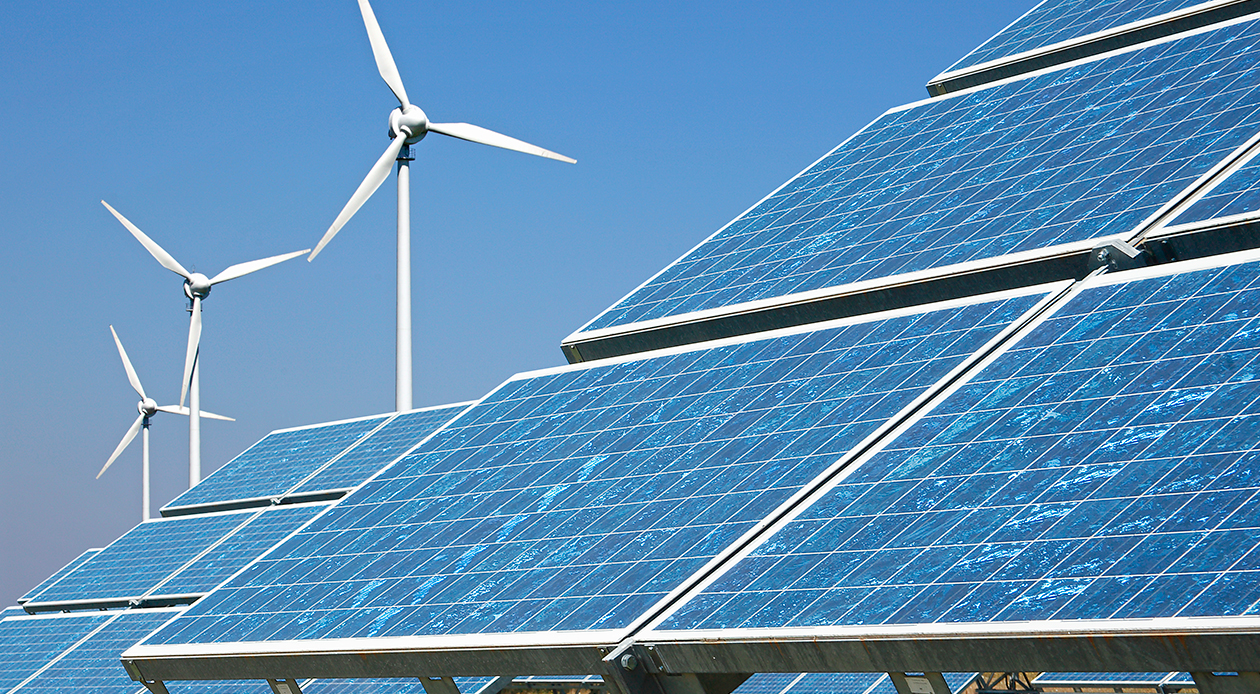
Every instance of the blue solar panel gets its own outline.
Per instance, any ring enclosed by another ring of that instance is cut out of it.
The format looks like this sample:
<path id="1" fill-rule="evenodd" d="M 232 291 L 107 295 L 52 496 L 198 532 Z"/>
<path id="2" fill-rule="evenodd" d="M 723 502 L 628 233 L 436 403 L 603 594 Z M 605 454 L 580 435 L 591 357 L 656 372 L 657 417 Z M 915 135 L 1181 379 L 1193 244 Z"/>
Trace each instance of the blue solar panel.
<path id="1" fill-rule="evenodd" d="M 89 692 L 96 694 L 134 694 L 141 689 L 129 676 L 118 660 L 121 653 L 174 615 L 171 610 L 140 610 L 116 613 L 109 623 L 86 639 L 17 690 L 32 694 L 40 693 Z"/>
<path id="2" fill-rule="evenodd" d="M 303 524 L 325 509 L 324 505 L 273 508 L 263 511 L 188 566 L 150 590 L 149 594 L 164 595 L 177 595 L 207 592 L 281 541 Z"/>
<path id="3" fill-rule="evenodd" d="M 299 494 L 326 490 L 343 489 L 356 486 L 468 408 L 468 402 L 404 413 L 396 417 L 378 431 L 333 461 L 322 470 L 300 484 L 290 494 Z"/>
<path id="4" fill-rule="evenodd" d="M 52 602 L 121 599 L 141 596 L 209 547 L 252 517 L 253 513 L 227 513 L 147 521 L 135 527 L 73 571 L 69 573 L 30 600 L 27 605 Z"/>
<path id="5" fill-rule="evenodd" d="M 32 589 L 22 596 L 18 601 L 23 602 L 28 601 L 50 586 L 64 576 L 94 556 L 101 550 L 98 548 L 87 550 Z"/>
<path id="6" fill-rule="evenodd" d="M 670 617 L 660 629 L 1126 618 L 1254 615 L 1260 595 L 1260 464 L 1260 360 L 1260 264 L 1253 262 L 1184 272 L 1137 271 L 1086 283 L 1088 287 L 867 461 L 851 469 L 830 489 Z"/>
<path id="7" fill-rule="evenodd" d="M 165 681 L 169 694 L 272 694 L 272 690 L 265 680 L 222 680 L 220 681 Z M 141 688 L 134 694 L 145 694 L 146 690 Z M 304 688 L 302 694 L 307 694 Z"/>
<path id="8" fill-rule="evenodd" d="M 1254 217 L 1257 210 L 1260 210 L 1260 159 L 1253 159 L 1225 178 L 1171 222 L 1170 227 L 1238 216 L 1242 218 Z"/>
<path id="9" fill-rule="evenodd" d="M 1046 0 L 950 67 L 951 72 L 1069 41 L 1205 3 L 1205 0 Z"/>
<path id="10" fill-rule="evenodd" d="M 887 675 L 883 673 L 808 673 L 793 682 L 782 694 L 866 694 L 882 680 L 887 680 Z"/>
<path id="11" fill-rule="evenodd" d="M 273 552 L 194 605 L 149 643 L 179 643 L 624 628 L 779 505 L 1045 297 L 1045 288 L 1017 296 L 874 319 L 837 321 L 812 331 L 796 330 L 704 348 L 670 350 L 657 356 L 568 367 L 512 379 L 422 446 L 341 501 Z"/>
<path id="12" fill-rule="evenodd" d="M 0 653 L 5 654 L 0 660 L 0 692 L 7 692 L 31 676 L 53 659 L 111 619 L 113 614 L 77 614 L 33 617 L 12 617 L 0 621 Z"/>
<path id="13" fill-rule="evenodd" d="M 280 496 L 386 421 L 388 414 L 358 420 L 273 432 L 164 507 L 169 508 L 199 505 L 232 500 Z"/>
<path id="14" fill-rule="evenodd" d="M 734 690 L 733 694 L 781 694 L 794 682 L 804 676 L 804 673 L 758 673 L 751 676 Z"/>
<path id="15" fill-rule="evenodd" d="M 1074 243 L 1083 247 L 1098 237 L 1130 233 L 1260 129 L 1260 84 L 1253 78 L 1260 21 L 1233 24 L 1103 59 L 956 96 L 934 99 L 887 113 L 584 327 L 584 332 L 739 304 Z"/>

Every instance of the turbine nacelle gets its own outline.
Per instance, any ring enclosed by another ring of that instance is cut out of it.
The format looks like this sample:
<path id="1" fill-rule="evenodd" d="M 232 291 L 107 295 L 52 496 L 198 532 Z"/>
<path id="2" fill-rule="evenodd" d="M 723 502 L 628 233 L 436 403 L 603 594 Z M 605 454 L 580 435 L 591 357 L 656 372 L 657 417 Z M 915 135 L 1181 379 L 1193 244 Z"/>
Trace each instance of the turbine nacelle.
<path id="1" fill-rule="evenodd" d="M 395 138 L 401 135 L 406 137 L 405 144 L 409 145 L 417 143 L 424 138 L 428 131 L 429 121 L 424 111 L 414 104 L 408 104 L 394 109 L 389 116 L 389 133 L 391 138 Z"/>
<path id="2" fill-rule="evenodd" d="M 212 280 L 202 273 L 194 272 L 187 277 L 183 286 L 183 291 L 189 300 L 196 298 L 205 299 L 210 292 L 212 287 Z"/>
<path id="3" fill-rule="evenodd" d="M 158 411 L 158 404 L 153 398 L 145 397 L 138 403 L 137 408 L 140 414 L 147 418 L 155 415 Z"/>

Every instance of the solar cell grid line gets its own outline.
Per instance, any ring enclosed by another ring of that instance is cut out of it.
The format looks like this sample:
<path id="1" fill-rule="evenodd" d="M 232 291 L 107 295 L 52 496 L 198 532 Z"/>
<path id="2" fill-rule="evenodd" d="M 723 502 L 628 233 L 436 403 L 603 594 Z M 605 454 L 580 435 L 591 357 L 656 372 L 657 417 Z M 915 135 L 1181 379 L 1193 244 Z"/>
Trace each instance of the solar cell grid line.
<path id="1" fill-rule="evenodd" d="M 60 657 L 9 691 L 30 694 L 77 691 L 99 694 L 135 694 L 137 686 L 119 662 L 119 655 L 129 646 L 173 616 L 178 610 L 160 609 L 118 612 L 106 624 L 68 650 Z"/>
<path id="2" fill-rule="evenodd" d="M 281 495 L 335 456 L 378 428 L 394 415 L 386 414 L 319 425 L 274 431 L 162 508 L 165 515 L 172 509 L 191 507 L 237 500 L 262 499 Z"/>
<path id="3" fill-rule="evenodd" d="M 157 595 L 182 595 L 207 592 L 281 541 L 302 525 L 327 508 L 327 503 L 270 508 L 255 514 L 252 518 L 173 574 L 163 580 L 145 593 L 146 597 Z"/>
<path id="4" fill-rule="evenodd" d="M 30 590 L 18 599 L 19 604 L 28 601 L 50 586 L 62 577 L 75 569 L 101 551 L 101 548 L 93 548 L 87 550 L 43 581 L 38 585 Z"/>
<path id="5" fill-rule="evenodd" d="M 1174 205 L 1193 185 L 1260 130 L 1260 88 L 1253 76 L 1260 21 L 1235 21 L 1087 61 L 890 110 L 567 338 L 566 342 L 701 317 L 745 307 L 820 298 L 844 285 L 846 290 L 956 272 L 1091 247 L 1100 238 L 1127 237 Z"/>
<path id="6" fill-rule="evenodd" d="M 180 618 L 127 653 L 135 661 L 204 651 L 212 642 L 217 653 L 304 653 L 323 641 L 354 638 L 354 649 L 371 650 L 374 642 L 456 645 L 465 642 L 539 643 L 615 642 L 650 610 L 743 537 L 819 475 L 840 465 L 849 450 L 875 438 L 891 419 L 929 397 L 932 385 L 961 371 L 967 362 L 1048 303 L 1061 284 L 841 321 L 598 363 L 564 367 L 514 377 L 398 463 L 378 474 L 290 539 L 194 605 Z"/>
<path id="7" fill-rule="evenodd" d="M 421 409 L 399 414 L 378 430 L 332 460 L 325 466 L 297 484 L 287 495 L 291 495 L 350 488 L 356 486 L 427 437 L 467 408 L 471 401 Z"/>
<path id="8" fill-rule="evenodd" d="M 1253 151 L 1246 161 L 1240 162 L 1236 169 L 1200 195 L 1169 223 L 1170 231 L 1214 221 L 1218 223 L 1224 221 L 1237 222 L 1255 218 L 1260 207 L 1260 160 Z"/>
<path id="9" fill-rule="evenodd" d="M 1042 2 L 955 63 L 932 82 L 939 81 L 951 75 L 1020 55 L 1053 47 L 1068 45 L 1087 37 L 1148 20 L 1157 20 L 1174 16 L 1181 10 L 1229 4 L 1232 0 L 1205 2 L 1201 0 L 1048 0 Z"/>
<path id="10" fill-rule="evenodd" d="M 1211 628 L 1212 620 L 1156 621 L 1169 618 L 1250 616 L 1260 611 L 1260 479 L 1256 479 L 1260 418 L 1260 324 L 1255 307 L 1260 296 L 1260 254 L 1254 251 L 1095 278 L 1082 283 L 1073 299 L 1045 315 L 916 421 L 908 423 L 879 450 L 849 468 L 676 608 L 653 625 L 648 640 L 707 630 L 778 629 L 843 626 L 853 636 L 872 626 L 1080 620 L 1143 621 L 1148 625 L 1175 624 L 1189 632 Z"/>
<path id="11" fill-rule="evenodd" d="M 28 610 L 74 602 L 126 601 L 143 595 L 164 579 L 183 567 L 228 534 L 251 519 L 259 511 L 247 511 L 150 520 L 137 525 L 76 569 L 70 572 L 24 604 Z"/>
<path id="12" fill-rule="evenodd" d="M 70 615 L 65 614 L 31 617 L 10 617 L 0 620 L 0 651 L 5 657 L 0 659 L 0 692 L 7 692 L 39 671 L 50 662 L 114 618 L 117 614 L 83 613 Z"/>

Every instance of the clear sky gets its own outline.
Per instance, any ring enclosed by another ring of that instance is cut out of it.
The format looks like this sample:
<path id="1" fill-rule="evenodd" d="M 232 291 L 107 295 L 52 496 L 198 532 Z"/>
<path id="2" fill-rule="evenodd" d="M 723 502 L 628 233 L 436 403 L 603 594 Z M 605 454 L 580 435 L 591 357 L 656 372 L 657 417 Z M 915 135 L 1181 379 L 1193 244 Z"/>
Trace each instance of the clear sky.
<path id="1" fill-rule="evenodd" d="M 7 604 L 88 547 L 103 546 L 140 520 L 140 440 L 99 481 L 93 478 L 136 415 L 135 402 L 108 331 L 115 325 L 149 393 L 163 405 L 177 400 L 188 322 L 180 278 L 159 266 L 99 203 L 103 197 L 189 268 L 211 275 L 234 263 L 314 246 L 387 143 L 387 117 L 396 102 L 377 74 L 355 0 L 187 3 L 7 0 L 0 30 L 0 239 L 0 475 L 0 603 Z M 577 158 L 573 166 L 432 135 L 418 146 L 412 176 L 416 407 L 476 398 L 517 372 L 562 364 L 561 339 L 888 108 L 926 97 L 925 82 L 1032 6 L 1033 0 L 773 2 L 430 2 L 375 0 L 374 7 L 412 99 L 435 121 L 474 123 Z M 203 422 L 203 465 L 207 474 L 271 430 L 390 411 L 393 407 L 395 191 L 392 177 L 312 264 L 301 259 L 217 286 L 205 304 L 202 344 L 202 406 L 238 422 Z M 155 510 L 187 485 L 187 424 L 182 418 L 159 414 L 152 427 Z"/>

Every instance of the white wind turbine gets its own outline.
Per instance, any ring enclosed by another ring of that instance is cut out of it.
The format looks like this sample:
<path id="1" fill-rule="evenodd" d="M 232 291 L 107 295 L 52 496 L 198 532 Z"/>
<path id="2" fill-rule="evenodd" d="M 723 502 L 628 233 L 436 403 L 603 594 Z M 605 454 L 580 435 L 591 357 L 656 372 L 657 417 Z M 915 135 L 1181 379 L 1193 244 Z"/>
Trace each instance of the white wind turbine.
<path id="1" fill-rule="evenodd" d="M 141 398 L 137 406 L 139 415 L 124 436 L 96 477 L 98 480 L 135 438 L 138 432 L 143 430 L 142 497 L 142 520 L 150 520 L 150 475 L 149 434 L 150 418 L 160 411 L 188 416 L 189 408 L 174 405 L 160 406 L 147 395 L 112 325 L 110 329 L 131 386 Z M 200 415 L 210 418 L 228 421 L 236 421 L 231 418 L 203 411 Z"/>
<path id="2" fill-rule="evenodd" d="M 431 123 L 421 109 L 409 101 L 397 68 L 368 0 L 358 0 L 379 73 L 401 105 L 389 115 L 389 134 L 393 141 L 372 168 L 310 255 L 308 261 L 313 260 L 342 227 L 372 195 L 387 178 L 394 161 L 398 161 L 397 258 L 396 405 L 396 411 L 412 410 L 412 360 L 409 179 L 410 145 L 417 143 L 430 131 L 456 138 L 571 163 L 576 160 L 478 126 L 465 123 Z"/>
<path id="3" fill-rule="evenodd" d="M 180 401 L 181 407 L 187 395 L 189 402 L 190 432 L 189 438 L 190 454 L 190 488 L 200 481 L 200 410 L 198 354 L 201 329 L 201 303 L 210 292 L 213 285 L 237 278 L 309 252 L 307 249 L 230 266 L 212 278 L 197 272 L 189 272 L 168 253 L 102 199 L 102 204 L 116 217 L 162 266 L 184 278 L 183 292 L 191 302 L 191 320 Z"/>

